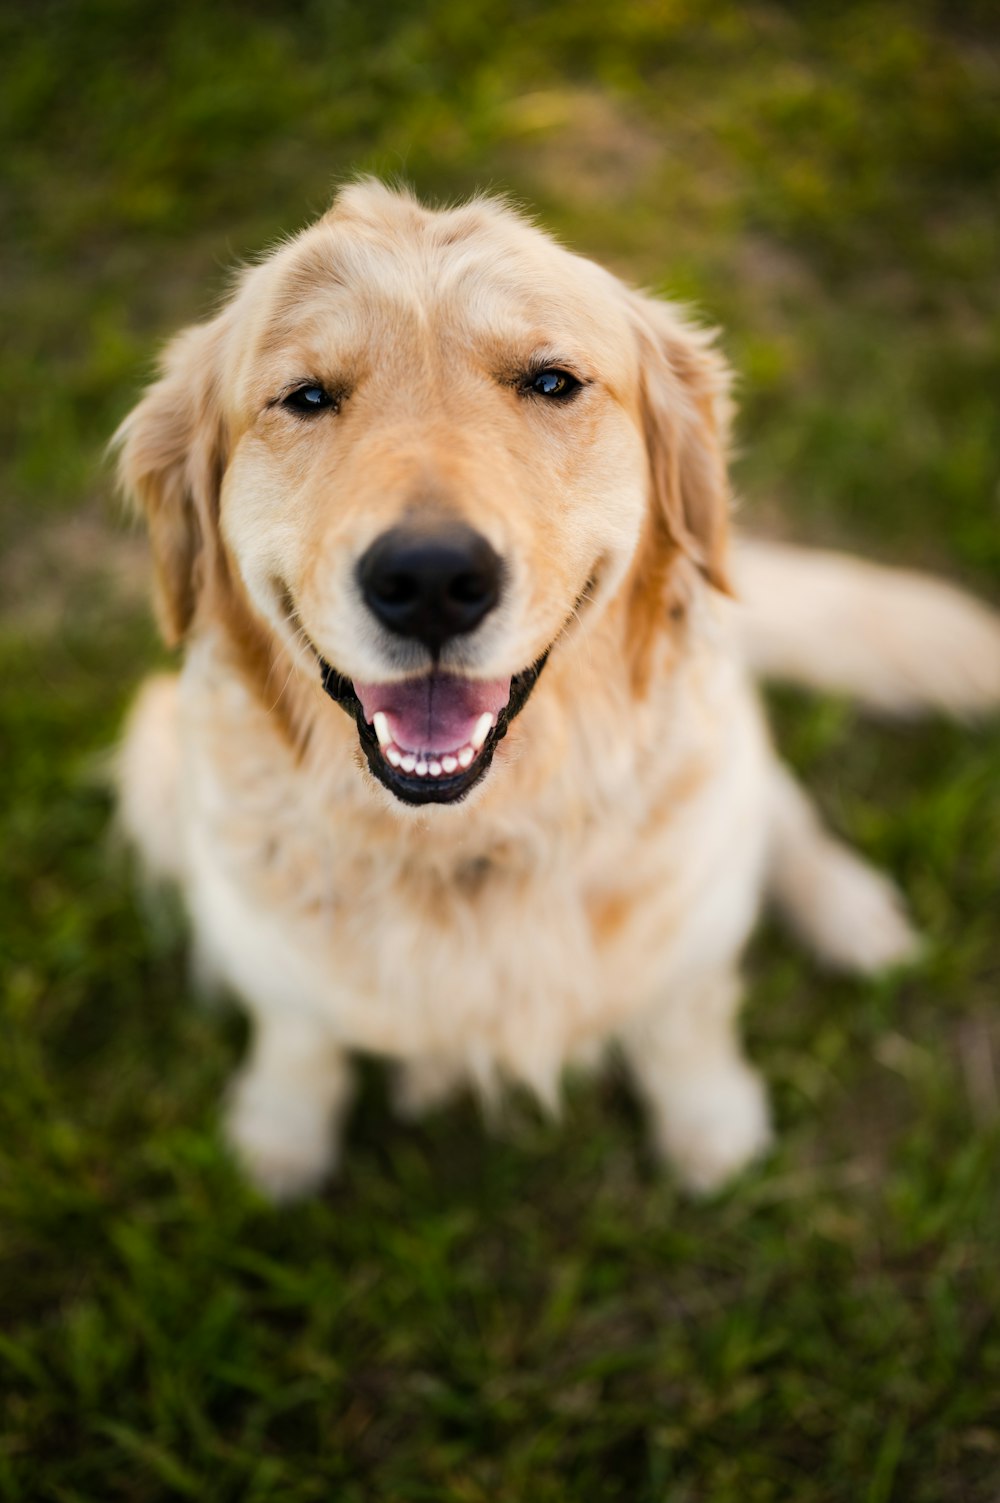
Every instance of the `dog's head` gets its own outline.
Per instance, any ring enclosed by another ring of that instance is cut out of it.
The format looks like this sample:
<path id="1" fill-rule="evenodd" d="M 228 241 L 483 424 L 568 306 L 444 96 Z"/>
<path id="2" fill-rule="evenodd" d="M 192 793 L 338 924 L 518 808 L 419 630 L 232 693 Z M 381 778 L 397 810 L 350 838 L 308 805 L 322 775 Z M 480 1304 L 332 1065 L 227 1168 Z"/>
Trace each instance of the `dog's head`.
<path id="1" fill-rule="evenodd" d="M 491 200 L 437 213 L 377 183 L 346 188 L 324 218 L 247 273 L 218 317 L 179 336 L 168 348 L 161 375 L 119 430 L 123 482 L 147 513 L 156 565 L 161 623 L 171 641 L 240 602 L 255 631 L 353 714 L 370 768 L 387 789 L 407 804 L 458 801 L 484 775 L 511 719 L 525 703 L 553 646 L 571 623 L 625 602 L 636 641 L 666 625 L 666 585 L 677 559 L 690 559 L 713 586 L 725 587 L 727 372 L 709 339 L 666 304 L 638 295 L 593 263 L 570 254 L 509 209 Z"/>

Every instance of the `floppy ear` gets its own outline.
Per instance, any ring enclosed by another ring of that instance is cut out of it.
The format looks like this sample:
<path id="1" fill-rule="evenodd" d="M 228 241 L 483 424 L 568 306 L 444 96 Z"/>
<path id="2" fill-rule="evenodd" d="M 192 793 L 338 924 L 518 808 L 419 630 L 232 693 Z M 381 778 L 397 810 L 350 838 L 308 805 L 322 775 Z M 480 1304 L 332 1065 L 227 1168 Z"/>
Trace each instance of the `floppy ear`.
<path id="1" fill-rule="evenodd" d="M 171 342 L 162 359 L 160 376 L 120 426 L 113 441 L 119 452 L 119 479 L 125 493 L 145 514 L 150 534 L 156 574 L 157 617 L 168 644 L 177 644 L 188 630 L 205 589 L 221 567 L 217 524 L 220 486 L 226 463 L 224 424 L 218 396 L 218 369 L 222 330 L 220 320 L 186 330 Z"/>
<path id="2" fill-rule="evenodd" d="M 726 453 L 731 412 L 729 367 L 713 346 L 714 334 L 687 321 L 669 304 L 635 293 L 629 294 L 639 351 L 640 402 L 650 467 L 654 536 L 674 553 L 679 550 L 692 559 L 715 588 L 730 594 L 727 561 L 730 498 Z"/>

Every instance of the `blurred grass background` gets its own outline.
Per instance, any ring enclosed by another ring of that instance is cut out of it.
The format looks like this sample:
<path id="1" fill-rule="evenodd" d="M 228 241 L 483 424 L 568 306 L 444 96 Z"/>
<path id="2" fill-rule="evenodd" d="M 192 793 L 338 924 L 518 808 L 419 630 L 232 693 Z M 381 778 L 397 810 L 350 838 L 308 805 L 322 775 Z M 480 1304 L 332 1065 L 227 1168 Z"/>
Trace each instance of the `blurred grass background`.
<path id="1" fill-rule="evenodd" d="M 216 2 L 0 5 L 3 278 L 0 284 L 0 631 L 2 1060 L 0 1064 L 0 1498 L 86 1503 L 157 1499 L 636 1503 L 985 1503 L 1000 1496 L 1000 1200 L 998 1194 L 1000 739 L 996 730 L 871 727 L 840 703 L 775 699 L 781 741 L 838 826 L 901 878 L 933 948 L 917 976 L 868 986 L 822 978 L 778 936 L 765 933 L 751 957 L 750 1045 L 775 1089 L 781 1144 L 770 1162 L 716 1204 L 686 1204 L 646 1156 L 636 1109 L 616 1078 L 572 1086 L 560 1124 L 517 1101 L 494 1136 L 462 1105 L 415 1129 L 391 1120 L 382 1073 L 368 1068 L 340 1182 L 318 1201 L 274 1215 L 242 1186 L 219 1145 L 216 1106 L 244 1039 L 239 1019 L 193 1001 L 176 918 L 142 913 L 108 839 L 109 804 L 95 770 L 140 675 L 161 658 L 147 610 L 144 545 L 118 518 L 101 449 L 148 374 L 160 339 L 210 308 L 230 265 L 321 211 L 337 177 L 358 168 L 405 176 L 429 197 L 509 188 L 570 243 L 636 280 L 699 305 L 741 374 L 738 479 L 746 523 L 941 569 L 996 599 L 1000 582 L 1000 20 L 986 0 L 808 4 L 678 0 L 399 4 Z"/>

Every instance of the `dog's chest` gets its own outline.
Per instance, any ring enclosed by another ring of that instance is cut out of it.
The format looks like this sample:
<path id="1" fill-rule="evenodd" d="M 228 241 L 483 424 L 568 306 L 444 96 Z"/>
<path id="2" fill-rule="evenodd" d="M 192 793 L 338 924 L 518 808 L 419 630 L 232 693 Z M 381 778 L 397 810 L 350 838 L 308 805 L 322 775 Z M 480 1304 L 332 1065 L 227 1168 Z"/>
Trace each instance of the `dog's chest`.
<path id="1" fill-rule="evenodd" d="M 369 811 L 357 798 L 358 770 L 351 757 L 320 786 L 280 753 L 271 736 L 239 734 L 235 725 L 221 726 L 216 701 L 208 733 L 203 722 L 191 741 L 193 795 L 188 812 L 192 912 L 203 946 L 253 1011 L 302 1006 L 324 1014 L 346 1045 L 392 1055 L 456 1057 L 480 1074 L 496 1066 L 543 1089 L 566 1058 L 617 1031 L 631 1014 L 702 963 L 702 951 L 739 947 L 753 914 L 760 842 L 747 780 L 731 756 L 721 766 L 681 767 L 646 789 L 632 785 L 618 812 L 550 801 L 537 808 L 469 811 L 469 834 L 455 838 L 456 823 L 403 826 L 389 811 Z"/>

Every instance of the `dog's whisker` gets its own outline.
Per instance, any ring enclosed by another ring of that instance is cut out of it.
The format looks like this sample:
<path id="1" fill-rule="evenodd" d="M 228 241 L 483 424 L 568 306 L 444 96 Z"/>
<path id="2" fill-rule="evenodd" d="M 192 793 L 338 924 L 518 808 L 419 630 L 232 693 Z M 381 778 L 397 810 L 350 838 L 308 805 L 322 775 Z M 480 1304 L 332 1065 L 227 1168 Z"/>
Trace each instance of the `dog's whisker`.
<path id="1" fill-rule="evenodd" d="M 265 712 L 270 716 L 276 712 L 286 692 L 296 669 L 295 648 L 301 646 L 304 650 L 304 656 L 315 655 L 311 642 L 301 623 L 297 612 L 293 606 L 281 619 L 281 625 L 291 629 L 291 649 L 289 666 L 284 680 L 273 701 L 265 707 Z M 272 655 L 264 681 L 265 687 L 269 686 L 278 666 L 278 659 Z"/>

